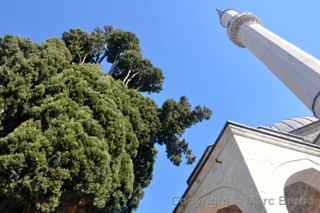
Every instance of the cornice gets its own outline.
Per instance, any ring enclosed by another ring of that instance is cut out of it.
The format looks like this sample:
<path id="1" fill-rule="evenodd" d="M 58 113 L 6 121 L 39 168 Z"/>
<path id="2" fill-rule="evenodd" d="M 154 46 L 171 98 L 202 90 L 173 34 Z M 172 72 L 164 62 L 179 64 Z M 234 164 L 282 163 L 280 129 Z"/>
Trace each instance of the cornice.
<path id="1" fill-rule="evenodd" d="M 316 156 L 320 156 L 320 146 L 307 142 L 301 137 L 290 134 L 283 133 L 277 132 L 273 132 L 266 130 L 253 128 L 242 125 L 235 123 L 230 123 L 229 126 L 231 131 L 234 136 L 240 136 L 248 138 L 253 139 L 258 142 L 261 142 L 271 144 L 280 147 L 305 153 Z"/>
<path id="2" fill-rule="evenodd" d="M 261 23 L 260 19 L 256 16 L 250 13 L 242 13 L 233 17 L 229 24 L 228 25 L 228 34 L 231 41 L 237 45 L 242 48 L 245 48 L 245 46 L 241 41 L 239 34 L 240 29 L 243 24 L 247 24 L 256 23 L 261 24 Z"/>

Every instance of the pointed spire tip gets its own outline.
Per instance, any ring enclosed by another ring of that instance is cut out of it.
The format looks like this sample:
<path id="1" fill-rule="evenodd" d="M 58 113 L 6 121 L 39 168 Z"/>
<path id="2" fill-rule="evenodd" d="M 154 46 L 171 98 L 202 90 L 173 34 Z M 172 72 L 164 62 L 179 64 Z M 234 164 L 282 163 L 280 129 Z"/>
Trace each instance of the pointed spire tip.
<path id="1" fill-rule="evenodd" d="M 223 10 L 217 8 L 216 10 L 220 18 L 221 18 L 224 12 L 223 11 Z"/>

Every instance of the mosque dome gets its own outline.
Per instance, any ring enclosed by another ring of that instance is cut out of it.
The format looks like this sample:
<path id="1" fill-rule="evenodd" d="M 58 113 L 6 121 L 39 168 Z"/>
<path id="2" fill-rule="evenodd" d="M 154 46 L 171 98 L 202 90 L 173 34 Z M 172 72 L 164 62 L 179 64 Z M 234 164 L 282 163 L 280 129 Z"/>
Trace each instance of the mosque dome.
<path id="1" fill-rule="evenodd" d="M 295 117 L 283 120 L 270 126 L 271 129 L 278 131 L 286 132 L 288 133 L 293 131 L 302 127 L 318 121 L 318 119 L 314 117 L 309 116 L 306 116 L 302 117 Z"/>

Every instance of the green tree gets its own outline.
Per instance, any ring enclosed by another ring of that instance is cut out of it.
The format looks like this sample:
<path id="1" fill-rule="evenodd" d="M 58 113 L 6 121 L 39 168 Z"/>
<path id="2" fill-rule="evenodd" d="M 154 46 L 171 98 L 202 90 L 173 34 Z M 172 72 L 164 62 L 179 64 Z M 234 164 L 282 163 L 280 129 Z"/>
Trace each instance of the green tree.
<path id="1" fill-rule="evenodd" d="M 193 109 L 184 96 L 178 102 L 169 99 L 160 107 L 142 92 L 152 93 L 161 91 L 164 78 L 161 70 L 142 56 L 137 38 L 134 34 L 109 27 L 105 27 L 91 32 L 85 32 L 79 29 L 73 29 L 63 34 L 62 39 L 50 39 L 39 45 L 27 39 L 11 36 L 0 37 L 0 197 L 5 205 L 0 205 L 1 212 L 60 212 L 65 211 L 76 212 L 117 212 L 128 213 L 137 207 L 143 196 L 144 188 L 150 184 L 156 155 L 156 144 L 165 145 L 168 157 L 175 165 L 179 165 L 184 155 L 188 164 L 192 163 L 194 158 L 188 144 L 183 138 L 183 134 L 186 129 L 197 123 L 210 118 L 211 112 L 208 108 L 198 106 Z M 109 72 L 102 71 L 101 63 L 112 63 Z"/>

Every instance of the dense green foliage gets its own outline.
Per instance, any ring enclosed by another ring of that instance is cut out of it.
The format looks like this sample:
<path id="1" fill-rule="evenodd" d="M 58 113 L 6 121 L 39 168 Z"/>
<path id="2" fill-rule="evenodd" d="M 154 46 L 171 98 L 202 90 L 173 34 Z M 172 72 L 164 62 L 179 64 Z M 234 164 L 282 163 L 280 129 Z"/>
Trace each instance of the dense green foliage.
<path id="1" fill-rule="evenodd" d="M 87 212 L 130 212 L 137 207 L 143 195 L 143 191 L 150 183 L 156 155 L 156 144 L 165 145 L 168 157 L 175 165 L 179 165 L 184 155 L 189 163 L 194 162 L 194 156 L 182 136 L 185 130 L 194 124 L 210 117 L 211 111 L 205 107 L 192 108 L 184 96 L 177 102 L 169 99 L 159 108 L 153 100 L 145 96 L 140 92 L 158 92 L 162 89 L 163 79 L 162 71 L 142 56 L 138 40 L 134 34 L 106 27 L 90 33 L 75 29 L 64 33 L 62 39 L 51 39 L 39 45 L 29 40 L 12 36 L 0 37 L 0 197 L 4 200 L 8 200 L 25 211 L 34 212 L 55 212 L 70 206 L 84 206 Z M 103 72 L 100 63 L 112 63 L 110 71 Z"/>

